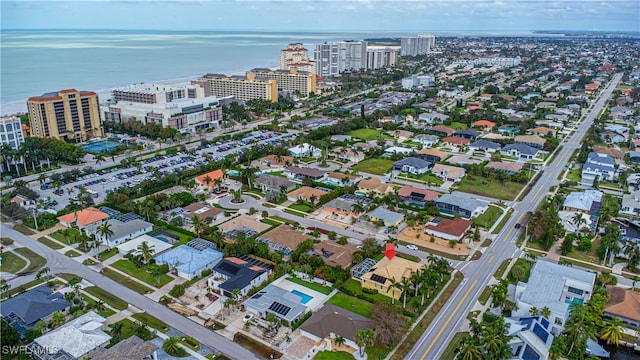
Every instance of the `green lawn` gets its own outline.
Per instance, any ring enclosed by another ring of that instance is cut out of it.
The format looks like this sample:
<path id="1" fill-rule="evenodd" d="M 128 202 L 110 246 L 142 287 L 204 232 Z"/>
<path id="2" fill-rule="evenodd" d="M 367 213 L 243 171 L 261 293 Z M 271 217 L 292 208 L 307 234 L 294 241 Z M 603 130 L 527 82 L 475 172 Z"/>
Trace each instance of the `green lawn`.
<path id="1" fill-rule="evenodd" d="M 65 255 L 72 258 L 77 257 L 81 255 L 82 254 L 74 250 L 70 250 L 66 252 Z"/>
<path id="2" fill-rule="evenodd" d="M 99 253 L 99 260 L 104 261 L 119 253 L 118 249 L 116 248 L 114 248 L 110 250 L 106 250 Z"/>
<path id="3" fill-rule="evenodd" d="M 363 161 L 351 168 L 354 170 L 379 175 L 383 175 L 391 169 L 393 165 L 393 161 L 389 159 L 370 158 Z"/>
<path id="4" fill-rule="evenodd" d="M 489 230 L 498 219 L 503 212 L 502 209 L 495 206 L 490 205 L 486 211 L 482 214 L 473 220 L 473 224 L 479 227 L 483 227 Z"/>
<path id="5" fill-rule="evenodd" d="M 306 213 L 302 213 L 298 211 L 293 210 L 289 208 L 285 208 L 283 211 L 290 214 L 301 217 L 305 217 L 306 215 Z"/>
<path id="6" fill-rule="evenodd" d="M 117 322 L 118 323 L 122 323 L 123 325 L 121 331 L 121 340 L 127 339 L 135 334 L 135 330 L 137 326 L 134 322 L 129 319 L 124 319 Z M 150 336 L 144 336 L 143 340 L 151 340 L 152 336 L 148 332 L 146 333 Z M 110 331 L 111 326 L 110 324 L 109 329 Z"/>
<path id="7" fill-rule="evenodd" d="M 29 274 L 27 273 L 32 273 L 38 270 L 46 264 L 46 259 L 32 251 L 31 249 L 23 247 L 24 248 L 18 248 L 14 251 L 31 261 L 29 265 L 22 273 Z"/>
<path id="8" fill-rule="evenodd" d="M 420 262 L 420 258 L 416 256 L 411 255 L 399 252 L 395 255 L 397 256 L 404 259 L 415 262 Z"/>
<path id="9" fill-rule="evenodd" d="M 124 276 L 119 273 L 107 268 L 102 269 L 102 274 L 123 285 L 141 294 L 151 293 L 152 291 L 151 289 L 130 278 Z"/>
<path id="10" fill-rule="evenodd" d="M 362 288 L 360 282 L 356 280 L 351 278 L 343 283 L 342 287 L 349 292 L 354 294 L 363 293 Z M 365 294 L 366 296 L 371 298 L 376 302 L 391 304 L 391 298 L 387 296 L 377 293 L 379 294 Z M 398 304 L 397 300 L 394 304 Z M 399 292 L 401 290 L 395 290 Z M 409 296 L 408 299 L 409 301 Z"/>
<path id="11" fill-rule="evenodd" d="M 111 266 L 150 285 L 154 286 L 161 287 L 173 280 L 173 278 L 166 274 L 162 274 L 159 278 L 160 282 L 156 282 L 157 277 L 151 274 L 150 270 L 146 267 L 137 268 L 136 265 L 129 261 L 124 259 L 120 259 L 113 263 Z"/>
<path id="12" fill-rule="evenodd" d="M 351 354 L 343 351 L 331 351 L 325 350 L 325 351 L 318 352 L 314 358 L 316 360 L 353 360 L 354 358 Z"/>
<path id="13" fill-rule="evenodd" d="M 3 252 L 2 257 L 2 263 L 0 266 L 1 271 L 3 272 L 16 273 L 22 269 L 26 266 L 26 262 L 21 258 L 16 256 L 13 252 L 9 251 L 7 252 Z"/>
<path id="14" fill-rule="evenodd" d="M 314 211 L 314 208 L 309 205 L 305 203 L 299 204 L 301 203 L 295 203 L 288 206 L 288 208 L 300 211 L 304 213 L 309 213 Z"/>
<path id="15" fill-rule="evenodd" d="M 91 298 L 84 294 L 83 293 L 82 297 L 85 302 L 88 309 L 93 309 L 95 304 L 98 302 Z M 104 317 L 106 318 L 110 316 L 115 314 L 115 311 L 111 309 L 105 307 L 104 310 L 100 311 L 99 314 Z"/>
<path id="16" fill-rule="evenodd" d="M 368 318 L 371 318 L 371 313 L 373 306 L 373 304 L 363 300 L 338 292 L 327 301 L 327 303 L 335 305 L 342 308 L 353 312 Z"/>
<path id="17" fill-rule="evenodd" d="M 371 140 L 375 140 L 379 138 L 379 133 L 381 132 L 375 129 L 370 129 L 366 128 L 368 129 L 359 129 L 351 131 L 346 134 L 353 137 L 361 139 L 366 141 Z"/>
<path id="18" fill-rule="evenodd" d="M 382 344 L 378 343 L 377 343 L 373 346 L 367 346 L 365 350 L 365 351 L 367 355 L 367 359 L 374 360 L 384 360 L 388 354 L 391 350 L 391 348 L 385 348 Z"/>
<path id="19" fill-rule="evenodd" d="M 454 335 L 451 341 L 447 346 L 440 359 L 443 360 L 455 360 L 456 356 L 461 343 L 465 336 L 469 334 L 468 332 L 459 332 Z"/>
<path id="20" fill-rule="evenodd" d="M 13 226 L 13 229 L 25 235 L 31 235 L 35 233 L 32 230 L 25 226 L 20 224 Z"/>
<path id="21" fill-rule="evenodd" d="M 3 237 L 1 238 L 0 239 L 0 243 L 5 246 L 12 245 L 14 242 L 15 241 L 7 237 Z"/>
<path id="22" fill-rule="evenodd" d="M 53 249 L 56 250 L 63 248 L 64 246 L 55 241 L 53 241 L 45 237 L 41 237 L 36 241 L 40 242 Z"/>
<path id="23" fill-rule="evenodd" d="M 131 316 L 135 319 L 140 321 L 144 324 L 164 333 L 170 330 L 169 325 L 158 319 L 146 313 L 136 313 Z"/>
<path id="24" fill-rule="evenodd" d="M 126 310 L 128 307 L 128 303 L 98 287 L 93 286 L 91 287 L 87 287 L 82 290 L 86 292 L 101 300 L 105 303 L 114 308 L 118 310 Z"/>
<path id="25" fill-rule="evenodd" d="M 507 212 L 507 215 L 505 215 L 500 223 L 496 226 L 492 232 L 493 234 L 497 234 L 499 233 L 510 218 L 512 213 L 513 213 L 513 208 L 509 208 Z"/>
<path id="26" fill-rule="evenodd" d="M 443 184 L 445 182 L 444 181 L 436 176 L 432 173 L 431 172 L 427 172 L 418 176 L 418 179 L 423 181 L 427 184 L 431 184 L 435 186 L 439 186 Z"/>
<path id="27" fill-rule="evenodd" d="M 503 185 L 500 181 L 475 175 L 474 176 L 466 175 L 460 182 L 458 185 L 457 190 L 464 192 L 505 200 L 513 200 L 526 184 L 507 182 Z"/>
<path id="28" fill-rule="evenodd" d="M 468 128 L 466 124 L 458 122 L 452 122 L 451 125 L 449 125 L 447 126 L 455 130 L 459 130 L 466 129 Z"/>
<path id="29" fill-rule="evenodd" d="M 327 295 L 332 292 L 332 288 L 325 286 L 322 285 L 318 283 L 305 281 L 299 278 L 290 276 L 287 280 L 300 285 L 321 293 Z"/>
<path id="30" fill-rule="evenodd" d="M 65 280 L 67 283 L 73 280 L 79 282 L 83 279 L 82 278 L 76 275 L 68 273 L 59 273 L 57 276 Z"/>
<path id="31" fill-rule="evenodd" d="M 70 229 L 66 229 L 58 230 L 51 234 L 50 236 L 64 244 L 72 244 L 77 242 L 78 241 L 74 241 L 75 237 L 74 235 L 78 235 L 80 234 L 77 229 L 72 228 L 68 228 Z M 68 239 L 65 235 L 65 233 L 68 234 Z"/>
<path id="32" fill-rule="evenodd" d="M 601 237 L 597 236 L 592 242 L 592 246 L 591 250 L 587 252 L 583 252 L 579 250 L 574 245 L 574 249 L 569 253 L 568 257 L 584 261 L 591 263 L 598 264 L 600 263 L 598 252 L 601 246 Z"/>

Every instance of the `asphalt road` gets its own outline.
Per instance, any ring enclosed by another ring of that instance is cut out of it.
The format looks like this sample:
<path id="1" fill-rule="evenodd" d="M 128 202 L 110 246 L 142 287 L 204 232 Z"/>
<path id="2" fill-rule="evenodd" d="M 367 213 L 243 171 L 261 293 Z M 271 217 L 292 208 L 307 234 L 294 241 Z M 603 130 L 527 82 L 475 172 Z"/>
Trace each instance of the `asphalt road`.
<path id="1" fill-rule="evenodd" d="M 466 277 L 446 303 L 440 312 L 423 334 L 409 353 L 406 359 L 438 359 L 473 307 L 481 293 L 501 263 L 506 259 L 520 256 L 522 252 L 515 244 L 521 230 L 515 230 L 515 224 L 521 222 L 527 212 L 532 212 L 543 199 L 551 187 L 560 183 L 557 179 L 566 166 L 575 149 L 580 147 L 585 134 L 621 79 L 622 74 L 616 74 L 598 99 L 588 112 L 584 120 L 578 127 L 574 134 L 563 146 L 556 156 L 552 164 L 546 167 L 541 176 L 525 198 L 513 206 L 514 210 L 512 216 L 492 243 L 479 260 L 469 262 L 463 265 L 459 269 Z"/>
<path id="2" fill-rule="evenodd" d="M 208 329 L 156 302 L 116 282 L 64 255 L 55 251 L 23 234 L 14 230 L 6 223 L 1 223 L 0 229 L 3 236 L 12 238 L 18 243 L 31 249 L 45 258 L 52 274 L 63 273 L 71 273 L 79 276 L 97 286 L 117 296 L 131 305 L 148 313 L 156 318 L 160 319 L 179 331 L 198 340 L 209 347 L 234 359 L 244 360 L 261 359 L 238 344 Z M 18 282 L 10 281 L 13 288 Z M 23 280 L 22 276 L 14 280 Z"/>

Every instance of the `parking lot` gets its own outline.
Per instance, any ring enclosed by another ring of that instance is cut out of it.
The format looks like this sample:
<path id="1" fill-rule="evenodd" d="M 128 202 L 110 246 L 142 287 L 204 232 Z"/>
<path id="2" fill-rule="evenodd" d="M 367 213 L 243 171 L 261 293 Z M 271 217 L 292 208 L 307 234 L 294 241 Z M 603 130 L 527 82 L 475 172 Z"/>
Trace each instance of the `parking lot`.
<path id="1" fill-rule="evenodd" d="M 134 187 L 145 180 L 151 180 L 155 178 L 156 169 L 159 176 L 181 171 L 190 168 L 194 168 L 205 164 L 204 154 L 210 155 L 213 160 L 220 160 L 228 155 L 241 153 L 254 146 L 269 144 L 273 145 L 286 141 L 291 140 L 297 136 L 297 131 L 283 134 L 266 130 L 257 130 L 245 135 L 241 140 L 222 142 L 197 147 L 193 156 L 183 153 L 171 154 L 153 157 L 140 162 L 140 168 L 130 165 L 126 168 L 99 170 L 91 174 L 85 175 L 74 181 L 66 181 L 56 194 L 50 183 L 45 183 L 40 189 L 35 181 L 31 186 L 40 193 L 40 197 L 47 200 L 49 208 L 58 211 L 67 206 L 69 202 L 69 198 L 73 198 L 81 188 L 85 188 L 93 196 L 96 203 L 102 202 L 107 194 L 122 187 Z M 69 196 L 69 188 L 73 189 Z"/>

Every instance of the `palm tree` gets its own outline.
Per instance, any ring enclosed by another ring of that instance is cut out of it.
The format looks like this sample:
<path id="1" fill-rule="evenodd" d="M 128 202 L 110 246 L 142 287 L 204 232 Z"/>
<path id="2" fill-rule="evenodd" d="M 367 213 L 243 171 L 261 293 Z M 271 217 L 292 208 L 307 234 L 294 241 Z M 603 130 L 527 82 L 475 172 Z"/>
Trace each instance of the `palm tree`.
<path id="1" fill-rule="evenodd" d="M 102 242 L 104 242 L 108 247 L 110 249 L 109 243 L 108 242 L 113 235 L 114 235 L 114 231 L 111 229 L 111 225 L 107 220 L 97 227 L 96 234 L 100 235 Z"/>
<path id="2" fill-rule="evenodd" d="M 396 278 L 392 278 L 388 280 L 390 284 L 389 288 L 393 291 L 392 292 L 391 301 L 392 299 L 392 306 L 395 302 L 395 290 L 397 287 L 399 283 L 394 279 Z"/>
<path id="3" fill-rule="evenodd" d="M 225 236 L 223 232 L 216 228 L 211 235 L 210 234 L 212 240 L 215 244 L 218 249 L 222 249 L 224 248 L 225 240 Z"/>
<path id="4" fill-rule="evenodd" d="M 318 200 L 318 196 L 317 198 L 316 194 L 312 194 L 309 198 L 309 202 L 310 200 L 311 205 L 315 205 L 316 200 Z"/>
<path id="5" fill-rule="evenodd" d="M 214 185 L 216 189 L 217 192 L 220 192 L 221 186 L 223 182 L 222 178 L 216 178 L 214 181 Z"/>
<path id="6" fill-rule="evenodd" d="M 138 256 L 144 264 L 148 264 L 151 259 L 153 258 L 154 250 L 155 245 L 149 245 L 148 241 L 143 241 L 142 243 L 138 245 L 137 250 Z"/>
<path id="7" fill-rule="evenodd" d="M 586 310 L 585 305 L 580 303 L 572 303 L 570 315 L 565 325 L 565 332 L 571 345 L 568 352 L 569 356 L 572 353 L 573 349 L 576 344 L 582 344 L 588 337 L 592 337 L 595 330 L 593 326 L 593 320 Z"/>
<path id="8" fill-rule="evenodd" d="M 461 343 L 460 349 L 458 351 L 458 355 L 457 360 L 478 360 L 482 359 L 482 349 L 480 345 L 476 342 L 472 336 L 466 335 L 463 339 Z"/>
<path id="9" fill-rule="evenodd" d="M 241 290 L 236 288 L 231 293 L 231 298 L 234 299 L 234 305 L 237 305 L 242 295 Z"/>
<path id="10" fill-rule="evenodd" d="M 138 205 L 138 210 L 141 215 L 142 215 L 146 218 L 149 223 L 151 218 L 151 217 L 155 217 L 156 214 L 159 209 L 159 206 L 154 202 L 150 199 L 147 199 L 147 200 L 139 202 Z"/>
<path id="11" fill-rule="evenodd" d="M 197 216 L 193 216 L 191 220 L 193 225 L 194 231 L 197 237 L 200 237 L 201 232 L 206 229 L 207 225 L 204 221 L 203 221 Z"/>
<path id="12" fill-rule="evenodd" d="M 157 266 L 156 266 L 151 269 L 151 275 L 155 277 L 155 282 L 157 285 L 160 284 L 160 278 L 164 273 L 164 272 L 161 267 Z"/>
<path id="13" fill-rule="evenodd" d="M 623 253 L 627 256 L 628 260 L 628 266 L 630 270 L 635 272 L 637 267 L 640 262 L 640 247 L 637 242 L 628 240 L 625 244 L 622 249 Z"/>
<path id="14" fill-rule="evenodd" d="M 608 345 L 614 344 L 614 345 L 618 346 L 624 332 L 625 325 L 620 319 L 616 318 L 612 318 L 603 321 L 602 326 L 600 333 L 600 339 L 607 341 Z"/>
<path id="15" fill-rule="evenodd" d="M 414 297 L 418 295 L 418 289 L 422 283 L 424 274 L 423 272 L 419 270 L 412 273 L 410 278 L 414 289 Z"/>
<path id="16" fill-rule="evenodd" d="M 111 332 L 111 336 L 119 340 L 120 340 L 122 333 L 123 327 L 123 323 L 121 322 L 117 322 L 110 325 L 109 325 L 111 328 L 110 334 Z"/>
<path id="17" fill-rule="evenodd" d="M 337 335 L 334 339 L 335 344 L 339 347 L 345 344 L 346 340 L 343 336 L 339 335 Z"/>
<path id="18" fill-rule="evenodd" d="M 366 346 L 375 344 L 375 332 L 371 329 L 361 329 L 356 331 L 355 340 L 356 344 L 359 346 L 360 356 L 364 356 L 364 350 Z"/>
<path id="19" fill-rule="evenodd" d="M 546 318 L 549 319 L 551 315 L 551 311 L 546 305 L 545 308 L 544 306 L 540 312 L 541 315 Z"/>
<path id="20" fill-rule="evenodd" d="M 64 314 L 58 311 L 57 311 L 52 314 L 51 325 L 51 327 L 54 328 L 58 326 L 63 324 L 65 322 L 66 318 Z"/>
<path id="21" fill-rule="evenodd" d="M 240 175 L 242 180 L 247 182 L 248 188 L 249 190 L 252 189 L 252 182 L 255 177 L 255 173 L 256 173 L 258 169 L 251 167 L 246 167 L 241 170 L 241 174 Z"/>
<path id="22" fill-rule="evenodd" d="M 532 316 L 537 316 L 539 313 L 539 311 L 537 307 L 533 306 L 534 307 L 531 307 L 529 311 Z"/>
<path id="23" fill-rule="evenodd" d="M 163 350 L 169 354 L 173 354 L 174 355 L 178 353 L 182 349 L 179 344 L 180 343 L 179 338 L 174 336 L 170 336 L 163 344 Z"/>
<path id="24" fill-rule="evenodd" d="M 586 220 L 583 216 L 582 213 L 577 212 L 573 215 L 572 220 L 572 221 L 576 227 L 576 229 L 580 229 L 581 227 L 581 225 L 585 225 L 587 221 Z"/>
<path id="25" fill-rule="evenodd" d="M 203 179 L 203 181 L 207 186 L 209 189 L 209 193 L 211 193 L 212 189 L 211 185 L 213 181 L 213 179 L 207 174 Z"/>
<path id="26" fill-rule="evenodd" d="M 400 287 L 403 295 L 403 309 L 407 308 L 406 307 L 406 299 L 407 293 L 411 290 L 412 286 L 412 284 L 410 280 L 406 278 L 403 278 L 400 283 Z"/>

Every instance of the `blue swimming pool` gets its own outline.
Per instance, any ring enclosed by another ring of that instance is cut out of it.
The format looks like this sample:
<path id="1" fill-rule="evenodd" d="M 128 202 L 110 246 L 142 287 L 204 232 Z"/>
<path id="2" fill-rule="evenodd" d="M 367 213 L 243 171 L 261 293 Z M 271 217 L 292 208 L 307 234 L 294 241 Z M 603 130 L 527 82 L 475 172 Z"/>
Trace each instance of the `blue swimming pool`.
<path id="1" fill-rule="evenodd" d="M 306 304 L 313 299 L 313 297 L 297 290 L 291 290 L 291 294 L 292 293 L 302 298 L 301 302 L 302 304 Z"/>
<path id="2" fill-rule="evenodd" d="M 114 149 L 121 144 L 117 142 L 107 140 L 107 141 L 96 142 L 91 144 L 86 145 L 82 147 L 86 152 L 91 153 L 99 153 L 105 151 L 109 151 Z"/>

